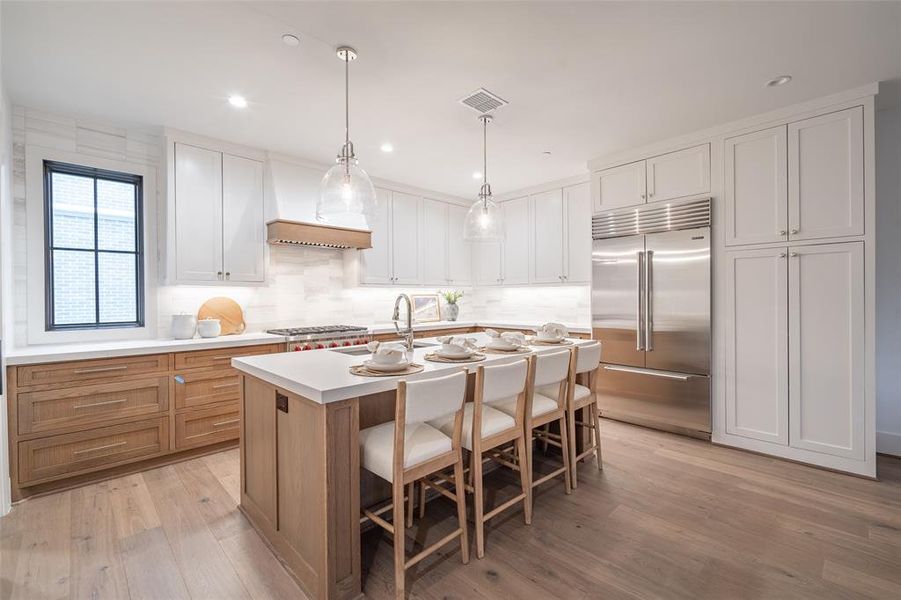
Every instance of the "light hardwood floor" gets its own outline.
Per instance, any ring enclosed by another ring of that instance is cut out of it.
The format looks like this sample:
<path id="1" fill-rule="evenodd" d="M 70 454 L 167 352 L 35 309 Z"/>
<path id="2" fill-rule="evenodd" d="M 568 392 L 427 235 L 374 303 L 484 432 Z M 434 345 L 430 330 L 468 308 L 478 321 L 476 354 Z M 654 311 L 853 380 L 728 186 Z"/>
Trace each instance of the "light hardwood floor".
<path id="1" fill-rule="evenodd" d="M 451 546 L 409 570 L 406 580 L 410 598 L 723 598 L 901 598 L 901 459 L 879 458 L 880 483 L 840 475 L 618 423 L 602 421 L 605 469 L 601 474 L 589 464 L 579 465 L 580 487 L 568 497 L 557 484 L 536 491 L 533 526 L 525 527 L 517 511 L 491 521 L 486 533 L 486 558 L 461 565 L 459 551 Z M 239 469 L 236 449 L 191 461 L 27 501 L 0 522 L 0 599 L 53 599 L 300 598 L 304 596 L 236 509 Z M 393 594 L 391 543 L 378 529 L 363 534 L 364 590 L 369 598 L 388 598 Z M 431 503 L 426 519 L 408 532 L 408 546 L 435 540 L 454 524 L 452 503 L 442 499 Z M 487 494 L 488 503 L 513 492 L 513 477 L 508 485 Z"/>

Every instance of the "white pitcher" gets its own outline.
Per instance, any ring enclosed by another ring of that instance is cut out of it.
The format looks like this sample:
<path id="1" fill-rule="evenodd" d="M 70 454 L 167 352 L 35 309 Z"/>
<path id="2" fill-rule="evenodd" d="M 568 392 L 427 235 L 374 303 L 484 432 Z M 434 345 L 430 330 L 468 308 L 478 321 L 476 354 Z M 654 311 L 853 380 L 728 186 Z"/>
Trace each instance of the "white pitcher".
<path id="1" fill-rule="evenodd" d="M 174 339 L 189 339 L 193 338 L 196 330 L 196 316 L 192 314 L 183 313 L 172 316 L 171 332 Z"/>

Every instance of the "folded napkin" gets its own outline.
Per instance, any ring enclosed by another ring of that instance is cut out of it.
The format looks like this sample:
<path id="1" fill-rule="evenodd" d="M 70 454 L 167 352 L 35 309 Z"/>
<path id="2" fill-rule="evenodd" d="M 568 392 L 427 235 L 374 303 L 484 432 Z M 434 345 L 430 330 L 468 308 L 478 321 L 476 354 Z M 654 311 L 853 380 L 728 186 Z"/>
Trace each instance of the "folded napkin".
<path id="1" fill-rule="evenodd" d="M 374 356 L 388 360 L 392 360 L 398 362 L 403 360 L 406 355 L 406 347 L 402 344 L 395 342 L 386 342 L 372 341 L 367 344 L 367 348 L 372 352 Z"/>
<path id="2" fill-rule="evenodd" d="M 566 338 L 569 334 L 568 330 L 564 325 L 557 323 L 549 322 L 536 329 L 536 333 L 542 334 L 554 338 Z"/>
<path id="3" fill-rule="evenodd" d="M 502 342 L 516 347 L 521 347 L 526 346 L 526 339 L 524 334 L 520 332 L 506 332 L 500 333 L 492 329 L 486 329 L 485 332 L 489 337 L 498 339 Z"/>
<path id="4" fill-rule="evenodd" d="M 475 339 L 473 338 L 468 338 L 460 336 L 443 336 L 435 338 L 445 346 L 451 346 L 455 348 L 459 348 L 461 351 L 466 350 L 476 350 Z"/>

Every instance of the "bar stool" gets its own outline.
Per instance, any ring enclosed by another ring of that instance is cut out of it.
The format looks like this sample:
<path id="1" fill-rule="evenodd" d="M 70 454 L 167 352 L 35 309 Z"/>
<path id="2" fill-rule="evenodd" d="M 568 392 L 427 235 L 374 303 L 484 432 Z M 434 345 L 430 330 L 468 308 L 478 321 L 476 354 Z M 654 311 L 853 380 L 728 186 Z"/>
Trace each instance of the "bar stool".
<path id="1" fill-rule="evenodd" d="M 459 528 L 407 560 L 405 550 L 404 485 L 415 483 L 419 479 L 452 466 L 456 481 L 462 481 L 464 468 L 460 441 L 461 437 L 467 376 L 464 370 L 447 376 L 413 381 L 399 381 L 396 398 L 395 420 L 362 430 L 359 434 L 362 466 L 392 484 L 392 503 L 376 511 L 363 509 L 364 516 L 393 534 L 396 598 L 404 598 L 405 571 L 459 536 L 463 563 L 469 563 L 466 521 L 465 491 L 459 486 L 455 494 L 441 488 L 457 505 Z M 448 415 L 453 423 L 448 434 L 443 433 L 425 422 Z M 393 510 L 392 523 L 385 521 L 380 515 Z"/>
<path id="2" fill-rule="evenodd" d="M 567 421 L 569 428 L 569 445 L 570 463 L 572 467 L 572 488 L 577 489 L 577 469 L 578 461 L 591 454 L 596 454 L 598 471 L 603 469 L 600 436 L 600 419 L 596 393 L 597 373 L 601 357 L 601 343 L 597 341 L 573 349 L 573 358 L 567 397 Z M 589 441 L 582 453 L 577 454 L 575 438 L 576 425 L 589 430 Z M 587 409 L 583 413 L 584 421 L 576 421 L 576 410 Z M 581 377 L 583 383 L 577 383 Z"/>
<path id="3" fill-rule="evenodd" d="M 526 439 L 526 464 L 532 489 L 563 473 L 566 494 L 571 494 L 570 476 L 572 471 L 569 461 L 567 426 L 565 422 L 566 414 L 566 393 L 572 353 L 567 349 L 548 353 L 531 355 L 526 398 L 526 408 L 523 426 Z M 560 448 L 563 459 L 563 466 L 535 480 L 533 466 L 533 437 Z M 496 404 L 497 409 L 512 415 L 514 407 L 509 401 Z M 560 434 L 555 434 L 541 429 L 555 421 L 559 422 Z M 530 504 L 529 509 L 531 514 L 531 493 L 528 499 Z"/>
<path id="4" fill-rule="evenodd" d="M 464 410 L 462 440 L 463 447 L 470 451 L 470 485 L 465 485 L 455 472 L 454 481 L 457 490 L 465 488 L 474 494 L 474 514 L 477 556 L 482 559 L 485 553 L 484 526 L 486 522 L 519 502 L 523 502 L 525 524 L 531 524 L 531 489 L 528 469 L 522 467 L 517 458 L 525 455 L 526 447 L 524 432 L 524 422 L 528 368 L 528 360 L 520 360 L 513 363 L 495 366 L 479 366 L 476 371 L 473 402 L 466 404 Z M 484 513 L 482 461 L 493 460 L 502 465 L 520 472 L 521 493 Z M 454 423 L 446 416 L 429 422 L 445 434 L 449 433 Z M 420 505 L 420 516 L 424 515 L 425 503 L 425 486 L 434 487 L 436 482 L 424 477 Z M 517 452 L 517 456 L 511 455 L 506 448 L 512 443 Z M 497 408 L 502 405 L 511 407 L 509 414 Z M 482 433 L 473 436 L 474 431 Z"/>

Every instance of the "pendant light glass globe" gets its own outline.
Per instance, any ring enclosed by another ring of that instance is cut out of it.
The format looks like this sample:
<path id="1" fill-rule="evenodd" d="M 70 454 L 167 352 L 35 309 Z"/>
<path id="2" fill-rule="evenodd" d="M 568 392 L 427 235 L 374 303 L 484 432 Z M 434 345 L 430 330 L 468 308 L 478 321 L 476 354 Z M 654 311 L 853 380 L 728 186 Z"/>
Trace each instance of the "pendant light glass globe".
<path id="1" fill-rule="evenodd" d="M 488 198 L 480 199 L 470 207 L 465 219 L 463 235 L 465 241 L 476 242 L 494 242 L 501 241 L 503 237 L 502 224 L 502 215 L 501 210 L 497 203 Z"/>
<path id="2" fill-rule="evenodd" d="M 334 221 L 337 216 L 339 221 L 345 215 L 361 215 L 366 218 L 367 223 L 371 223 L 371 218 L 377 213 L 377 199 L 374 187 L 367 173 L 358 166 L 358 161 L 353 158 L 339 157 L 322 179 L 320 187 L 320 197 L 316 207 L 316 219 L 320 221 Z"/>

